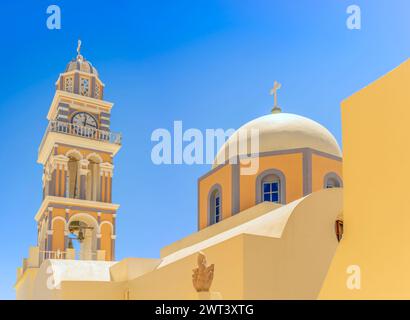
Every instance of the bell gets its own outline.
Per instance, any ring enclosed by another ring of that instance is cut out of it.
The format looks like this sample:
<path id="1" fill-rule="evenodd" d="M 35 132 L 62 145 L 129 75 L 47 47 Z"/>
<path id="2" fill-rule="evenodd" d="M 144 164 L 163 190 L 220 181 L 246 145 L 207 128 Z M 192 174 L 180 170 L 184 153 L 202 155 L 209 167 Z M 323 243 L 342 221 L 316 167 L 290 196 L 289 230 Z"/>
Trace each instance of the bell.
<path id="1" fill-rule="evenodd" d="M 80 229 L 78 233 L 78 240 L 81 242 L 85 239 L 84 234 L 82 229 Z"/>
<path id="2" fill-rule="evenodd" d="M 73 248 L 72 238 L 69 238 L 68 244 L 68 248 L 70 249 L 74 249 Z"/>

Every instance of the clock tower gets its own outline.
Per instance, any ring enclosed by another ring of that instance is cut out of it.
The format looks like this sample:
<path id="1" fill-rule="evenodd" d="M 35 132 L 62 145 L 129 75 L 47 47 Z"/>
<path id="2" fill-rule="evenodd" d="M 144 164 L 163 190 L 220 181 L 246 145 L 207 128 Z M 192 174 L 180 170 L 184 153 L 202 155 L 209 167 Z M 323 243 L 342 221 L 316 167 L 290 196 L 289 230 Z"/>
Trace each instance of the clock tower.
<path id="1" fill-rule="evenodd" d="M 49 122 L 38 152 L 38 162 L 44 167 L 42 180 L 43 194 L 42 203 L 35 216 L 38 230 L 38 242 L 37 247 L 40 263 L 46 259 L 70 259 L 111 261 L 115 259 L 116 216 L 119 205 L 112 203 L 113 160 L 121 146 L 121 135 L 110 130 L 111 110 L 114 104 L 104 100 L 104 86 L 95 67 L 80 54 L 81 41 L 79 41 L 76 58 L 69 62 L 64 72 L 60 74 L 56 83 L 56 91 L 47 116 Z"/>

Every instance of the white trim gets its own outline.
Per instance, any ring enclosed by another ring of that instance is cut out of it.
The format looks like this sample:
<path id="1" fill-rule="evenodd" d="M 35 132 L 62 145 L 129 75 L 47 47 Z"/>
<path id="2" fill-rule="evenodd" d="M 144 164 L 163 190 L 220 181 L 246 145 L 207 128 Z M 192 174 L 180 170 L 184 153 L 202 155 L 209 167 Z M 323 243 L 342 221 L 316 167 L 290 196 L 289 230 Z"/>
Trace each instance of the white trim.
<path id="1" fill-rule="evenodd" d="M 75 145 L 80 148 L 97 150 L 103 152 L 109 153 L 115 156 L 120 149 L 121 145 L 104 141 L 90 139 L 83 137 L 73 135 L 69 135 L 56 132 L 47 132 L 40 150 L 39 151 L 37 162 L 44 165 L 55 143 L 59 143 L 67 145 Z"/>
<path id="2" fill-rule="evenodd" d="M 101 227 L 105 224 L 107 224 L 111 226 L 111 233 L 112 235 L 114 231 L 114 227 L 113 224 L 109 221 L 102 221 L 99 226 L 99 233 L 101 233 Z"/>
<path id="3" fill-rule="evenodd" d="M 58 105 L 57 110 L 68 111 L 69 111 L 69 107 L 62 105 Z"/>
<path id="4" fill-rule="evenodd" d="M 90 153 L 89 155 L 87 155 L 86 159 L 88 160 L 92 157 L 96 157 L 98 159 L 99 163 L 102 163 L 103 161 L 102 157 L 98 154 L 94 152 Z"/>
<path id="5" fill-rule="evenodd" d="M 54 221 L 57 220 L 62 220 L 64 223 L 64 229 L 67 230 L 66 220 L 62 217 L 61 216 L 57 216 L 53 218 L 51 222 L 51 229 L 55 229 L 53 228 L 54 224 Z"/>
<path id="6" fill-rule="evenodd" d="M 98 111 L 99 107 L 100 108 L 109 112 L 114 104 L 110 102 L 90 97 L 76 94 L 68 92 L 61 90 L 56 90 L 55 94 L 48 113 L 47 118 L 49 120 L 53 120 L 55 117 L 58 105 L 63 100 L 63 102 L 68 104 L 71 106 L 77 102 L 77 103 L 88 105 Z M 90 74 L 83 74 L 88 76 Z M 80 73 L 81 76 L 81 72 Z"/>
<path id="7" fill-rule="evenodd" d="M 35 220 L 38 221 L 42 215 L 49 206 L 52 203 L 61 205 L 66 206 L 76 206 L 93 209 L 97 208 L 103 210 L 117 211 L 120 205 L 111 203 L 102 202 L 86 200 L 70 198 L 50 196 L 46 196 L 35 216 Z"/>
<path id="8" fill-rule="evenodd" d="M 77 213 L 71 216 L 67 223 L 67 227 L 75 218 L 81 217 L 85 217 L 87 219 L 91 219 L 95 225 L 95 226 L 98 231 L 98 221 L 91 215 L 87 213 L 84 213 L 80 212 L 82 213 Z"/>
<path id="9" fill-rule="evenodd" d="M 70 150 L 66 152 L 65 156 L 69 158 L 69 157 L 71 154 L 75 154 L 79 156 L 81 158 L 78 160 L 82 160 L 83 158 L 83 156 L 79 150 L 75 149 L 70 149 Z"/>

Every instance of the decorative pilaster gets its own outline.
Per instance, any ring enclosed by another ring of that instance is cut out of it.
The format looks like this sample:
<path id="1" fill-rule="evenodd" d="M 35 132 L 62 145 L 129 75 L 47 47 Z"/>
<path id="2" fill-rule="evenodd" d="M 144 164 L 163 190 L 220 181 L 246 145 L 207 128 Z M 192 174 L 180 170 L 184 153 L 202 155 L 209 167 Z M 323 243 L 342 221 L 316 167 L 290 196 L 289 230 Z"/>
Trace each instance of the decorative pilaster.
<path id="1" fill-rule="evenodd" d="M 106 202 L 111 202 L 111 182 L 113 175 L 113 171 L 114 167 L 111 163 L 105 162 L 100 164 L 101 187 L 101 201 Z"/>
<path id="2" fill-rule="evenodd" d="M 114 234 L 115 235 L 111 235 L 111 261 L 115 261 L 115 245 L 116 235 Z"/>
<path id="3" fill-rule="evenodd" d="M 52 172 L 50 190 L 49 194 L 62 197 L 65 196 L 66 192 L 65 187 L 66 189 L 66 183 L 68 168 L 68 164 L 69 158 L 64 155 L 52 155 L 49 161 L 48 172 Z"/>
<path id="4" fill-rule="evenodd" d="M 101 234 L 99 230 L 99 233 L 97 235 L 97 250 L 101 250 Z M 97 218 L 98 226 L 100 229 L 101 217 L 101 212 L 97 212 Z"/>
<path id="5" fill-rule="evenodd" d="M 102 237 L 101 233 L 99 233 L 96 235 L 97 239 L 97 250 L 101 250 L 101 237 Z"/>

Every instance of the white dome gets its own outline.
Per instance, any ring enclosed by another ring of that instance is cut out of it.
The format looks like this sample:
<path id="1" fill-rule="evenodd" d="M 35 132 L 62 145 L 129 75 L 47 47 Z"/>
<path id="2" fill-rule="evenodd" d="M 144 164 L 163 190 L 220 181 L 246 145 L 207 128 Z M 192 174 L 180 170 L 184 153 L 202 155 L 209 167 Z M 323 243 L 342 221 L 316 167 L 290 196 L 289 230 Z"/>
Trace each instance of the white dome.
<path id="1" fill-rule="evenodd" d="M 229 158 L 247 153 L 233 150 L 229 155 L 229 144 L 236 141 L 247 139 L 247 152 L 251 154 L 250 143 L 251 129 L 259 129 L 259 153 L 300 148 L 309 148 L 324 152 L 339 157 L 343 156 L 335 138 L 325 127 L 314 121 L 305 117 L 293 114 L 283 113 L 274 113 L 260 117 L 247 123 L 237 130 L 225 143 L 219 151 L 214 161 L 213 167 L 225 162 L 224 159 L 228 160 Z M 233 149 L 239 149 L 238 147 Z"/>

